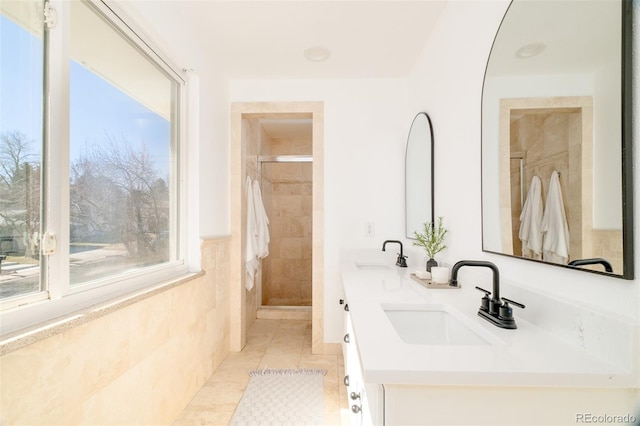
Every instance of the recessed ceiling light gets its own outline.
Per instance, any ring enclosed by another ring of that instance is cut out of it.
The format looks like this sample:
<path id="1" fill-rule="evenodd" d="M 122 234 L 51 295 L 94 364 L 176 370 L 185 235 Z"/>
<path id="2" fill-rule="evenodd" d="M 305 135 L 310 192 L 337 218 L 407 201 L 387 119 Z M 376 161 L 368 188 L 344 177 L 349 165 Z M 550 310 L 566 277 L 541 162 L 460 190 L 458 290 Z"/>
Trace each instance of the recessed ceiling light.
<path id="1" fill-rule="evenodd" d="M 541 42 L 537 42 L 522 46 L 517 50 L 515 55 L 517 58 L 524 59 L 532 57 L 537 55 L 543 52 L 546 48 L 546 44 Z"/>
<path id="2" fill-rule="evenodd" d="M 311 47 L 304 50 L 304 54 L 305 58 L 311 61 L 316 62 L 321 62 L 326 60 L 330 57 L 331 53 L 326 47 L 318 46 L 314 46 L 316 47 Z"/>

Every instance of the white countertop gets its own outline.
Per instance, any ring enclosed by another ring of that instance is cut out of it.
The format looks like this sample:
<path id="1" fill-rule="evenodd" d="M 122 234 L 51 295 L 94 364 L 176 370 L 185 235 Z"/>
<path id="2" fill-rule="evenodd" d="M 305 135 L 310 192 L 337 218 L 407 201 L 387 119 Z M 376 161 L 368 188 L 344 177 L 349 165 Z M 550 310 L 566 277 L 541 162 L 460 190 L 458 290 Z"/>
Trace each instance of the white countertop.
<path id="1" fill-rule="evenodd" d="M 519 308 L 514 307 L 514 315 L 518 328 L 514 330 L 500 329 L 477 315 L 482 293 L 475 289 L 475 283 L 461 282 L 462 289 L 427 289 L 409 277 L 410 268 L 400 268 L 389 263 L 389 269 L 364 270 L 358 268 L 352 259 L 342 264 L 343 284 L 360 356 L 365 382 L 389 384 L 412 384 L 490 386 L 608 387 L 628 387 L 630 372 L 605 362 L 579 348 L 569 345 L 548 332 L 518 317 Z M 495 337 L 500 343 L 487 345 L 419 345 L 406 343 L 401 340 L 380 305 L 389 303 L 398 304 L 445 304 L 451 306 L 469 320 Z M 380 264 L 380 260 L 365 259 L 363 263 Z M 517 300 L 526 305 L 527 300 Z M 501 296 L 510 297 L 502 291 Z"/>

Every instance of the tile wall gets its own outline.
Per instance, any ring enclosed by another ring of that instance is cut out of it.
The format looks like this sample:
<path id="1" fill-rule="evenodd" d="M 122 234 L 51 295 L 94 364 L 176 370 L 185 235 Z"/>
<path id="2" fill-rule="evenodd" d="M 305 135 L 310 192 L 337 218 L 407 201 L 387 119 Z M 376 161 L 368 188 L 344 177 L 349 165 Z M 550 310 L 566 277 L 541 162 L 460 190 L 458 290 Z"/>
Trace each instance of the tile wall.
<path id="1" fill-rule="evenodd" d="M 514 253 L 521 254 L 521 245 L 518 237 L 521 208 L 521 192 L 524 191 L 525 201 L 533 176 L 539 176 L 542 182 L 542 191 L 543 205 L 546 205 L 546 195 L 549 189 L 549 181 L 553 171 L 560 173 L 560 185 L 563 191 L 565 211 L 571 235 L 570 253 L 572 258 L 581 258 L 583 249 L 582 242 L 582 184 L 591 187 L 590 183 L 582 182 L 581 139 L 580 129 L 581 115 L 573 111 L 551 111 L 545 112 L 519 113 L 520 118 L 512 122 L 511 131 L 511 152 L 524 153 L 524 188 L 520 188 L 520 175 L 519 164 L 512 163 L 512 182 L 511 193 L 514 232 L 513 237 Z M 514 164 L 518 169 L 513 169 Z"/>
<path id="2" fill-rule="evenodd" d="M 204 241 L 202 245 L 202 265 L 205 275 L 166 290 L 71 329 L 64 331 L 25 347 L 6 354 L 0 358 L 0 425 L 21 424 L 169 424 L 176 418 L 229 352 L 229 293 L 229 237 Z"/>
<path id="3" fill-rule="evenodd" d="M 312 163 L 263 163 L 262 171 L 265 200 L 265 207 L 269 216 L 271 239 L 269 256 L 263 260 L 262 304 L 276 306 L 311 306 L 312 297 Z"/>

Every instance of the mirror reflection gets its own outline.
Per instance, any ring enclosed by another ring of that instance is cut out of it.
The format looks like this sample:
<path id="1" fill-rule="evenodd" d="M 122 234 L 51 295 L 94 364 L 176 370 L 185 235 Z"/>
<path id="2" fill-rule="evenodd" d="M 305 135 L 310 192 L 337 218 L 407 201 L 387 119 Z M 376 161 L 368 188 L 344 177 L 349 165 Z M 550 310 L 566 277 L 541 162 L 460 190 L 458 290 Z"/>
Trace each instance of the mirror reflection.
<path id="1" fill-rule="evenodd" d="M 433 193 L 433 132 L 429 116 L 425 112 L 420 112 L 415 117 L 411 125 L 407 141 L 405 165 L 405 190 L 406 238 L 415 239 L 414 232 L 423 229 L 424 223 L 433 221 L 434 202 Z"/>
<path id="2" fill-rule="evenodd" d="M 536 1 L 514 0 L 507 11 L 494 42 L 485 74 L 482 110 L 482 154 L 483 250 L 576 268 L 632 278 L 632 254 L 625 243 L 623 197 L 626 190 L 623 180 L 623 117 L 630 116 L 630 111 L 623 111 L 622 28 L 623 2 L 608 0 L 584 1 Z"/>

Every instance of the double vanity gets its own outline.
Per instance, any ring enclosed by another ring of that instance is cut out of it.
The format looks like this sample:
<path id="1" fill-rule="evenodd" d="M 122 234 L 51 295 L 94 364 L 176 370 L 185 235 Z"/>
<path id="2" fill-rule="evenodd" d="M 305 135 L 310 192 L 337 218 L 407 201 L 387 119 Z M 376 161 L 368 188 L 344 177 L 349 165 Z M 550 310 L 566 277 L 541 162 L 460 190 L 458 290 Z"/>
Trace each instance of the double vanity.
<path id="1" fill-rule="evenodd" d="M 342 266 L 344 326 L 345 383 L 352 413 L 352 424 L 389 424 L 393 425 L 434 424 L 575 424 L 580 413 L 634 414 L 634 396 L 628 391 L 629 372 L 561 339 L 552 333 L 518 316 L 518 307 L 513 312 L 518 329 L 500 328 L 478 315 L 483 295 L 475 286 L 491 289 L 491 276 L 479 275 L 479 281 L 460 273 L 459 288 L 430 289 L 411 276 L 411 269 L 395 266 L 394 259 L 372 252 L 345 259 Z M 501 295 L 509 297 L 507 289 Z"/>

